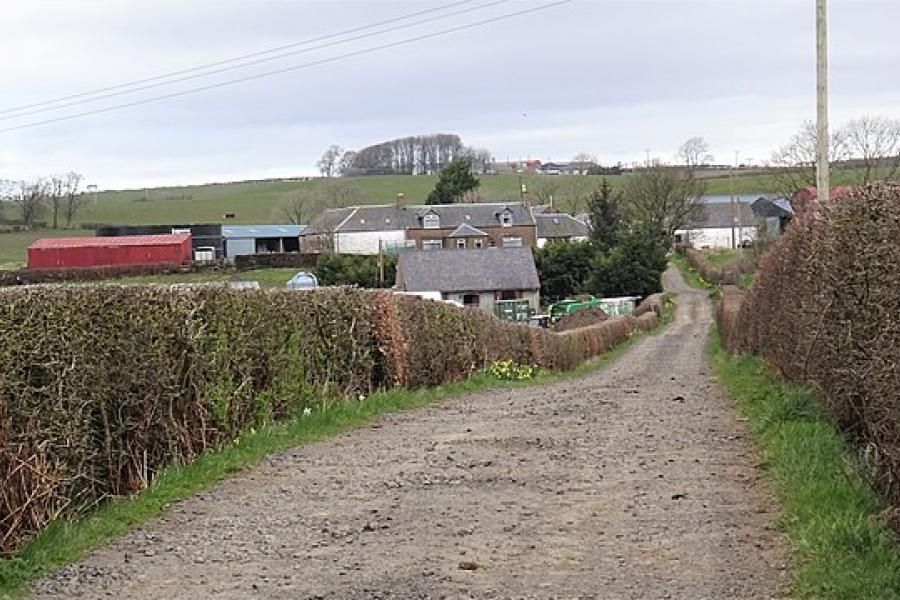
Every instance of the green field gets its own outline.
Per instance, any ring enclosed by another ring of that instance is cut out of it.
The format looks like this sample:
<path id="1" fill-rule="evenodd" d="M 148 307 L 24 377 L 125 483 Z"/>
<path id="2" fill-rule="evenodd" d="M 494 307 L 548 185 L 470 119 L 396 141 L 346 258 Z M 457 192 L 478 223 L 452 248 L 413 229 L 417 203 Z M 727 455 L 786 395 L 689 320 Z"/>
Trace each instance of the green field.
<path id="1" fill-rule="evenodd" d="M 236 281 L 256 281 L 264 288 L 283 288 L 289 279 L 301 269 L 293 268 L 262 268 L 258 269 L 238 272 L 226 271 L 205 271 L 193 273 L 182 273 L 159 275 L 136 276 L 117 278 L 99 282 L 102 283 L 125 284 L 183 284 L 206 283 L 218 283 Z"/>
<path id="2" fill-rule="evenodd" d="M 73 230 L 41 230 L 25 233 L 0 233 L 0 268 L 12 268 L 24 264 L 26 247 L 37 238 L 91 234 L 79 228 L 81 223 L 132 224 L 173 224 L 193 222 L 224 222 L 224 213 L 235 213 L 231 223 L 255 224 L 285 222 L 280 210 L 295 194 L 314 191 L 316 187 L 333 183 L 315 179 L 304 181 L 283 181 L 279 180 L 101 192 L 80 212 Z M 397 193 L 403 193 L 409 204 L 421 204 L 438 179 L 436 175 L 416 176 L 380 176 L 348 178 L 349 183 L 356 188 L 363 203 L 394 203 Z M 480 176 L 482 197 L 487 201 L 515 201 L 519 199 L 520 176 L 516 175 Z M 774 193 L 777 187 L 772 177 L 764 174 L 738 176 L 733 180 L 736 193 Z M 552 179 L 559 182 L 561 187 L 576 183 L 587 189 L 599 182 L 600 176 L 578 177 L 524 176 L 520 179 L 529 185 L 531 202 L 539 202 L 538 181 Z M 728 176 L 707 179 L 707 194 L 728 194 L 732 188 Z M 616 187 L 620 189 L 628 175 L 606 177 Z M 6 206 L 4 216 L 14 218 L 12 207 Z"/>

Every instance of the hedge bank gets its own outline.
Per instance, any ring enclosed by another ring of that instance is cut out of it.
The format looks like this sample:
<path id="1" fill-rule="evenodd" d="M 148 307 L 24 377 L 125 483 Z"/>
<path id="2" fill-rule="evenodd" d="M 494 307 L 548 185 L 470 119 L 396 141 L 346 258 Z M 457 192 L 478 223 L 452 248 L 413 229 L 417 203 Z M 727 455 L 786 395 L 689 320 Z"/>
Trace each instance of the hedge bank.
<path id="1" fill-rule="evenodd" d="M 754 285 L 746 295 L 726 287 L 717 315 L 724 344 L 731 352 L 750 352 L 761 356 L 787 379 L 816 387 L 831 417 L 860 451 L 866 472 L 877 489 L 895 506 L 900 505 L 900 335 L 900 240 L 900 186 L 880 184 L 856 189 L 849 195 L 800 215 L 761 262 Z"/>
<path id="2" fill-rule="evenodd" d="M 623 317 L 563 334 L 502 322 L 489 315 L 410 297 L 353 288 L 326 288 L 305 292 L 231 290 L 220 286 L 89 286 L 85 287 L 23 287 L 0 290 L 0 552 L 11 552 L 49 521 L 82 513 L 108 497 L 127 495 L 142 489 L 168 464 L 189 462 L 206 450 L 233 441 L 250 428 L 293 416 L 315 403 L 334 401 L 393 387 L 415 388 L 464 379 L 501 358 L 556 371 L 569 369 L 623 341 L 635 330 L 652 330 L 658 318 L 654 307 L 638 317 Z"/>
<path id="3" fill-rule="evenodd" d="M 709 262 L 703 252 L 699 251 L 688 245 L 679 245 L 678 251 L 682 253 L 690 264 L 703 280 L 718 285 L 738 285 L 742 274 L 752 272 L 755 267 L 752 259 L 748 257 L 732 263 L 720 266 L 715 265 Z"/>

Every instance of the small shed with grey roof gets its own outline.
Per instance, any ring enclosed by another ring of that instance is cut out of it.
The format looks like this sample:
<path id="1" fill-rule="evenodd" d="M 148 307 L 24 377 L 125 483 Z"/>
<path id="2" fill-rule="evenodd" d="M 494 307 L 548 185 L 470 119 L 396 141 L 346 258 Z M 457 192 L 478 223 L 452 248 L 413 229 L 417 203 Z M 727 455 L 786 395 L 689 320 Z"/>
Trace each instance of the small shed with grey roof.
<path id="1" fill-rule="evenodd" d="M 228 261 L 234 262 L 236 256 L 245 255 L 271 253 L 300 252 L 299 236 L 305 229 L 304 225 L 284 224 L 286 225 L 231 225 L 223 226 L 222 233 L 224 240 L 225 256 Z"/>
<path id="2" fill-rule="evenodd" d="M 531 249 L 527 248 L 488 248 L 490 249 L 439 250 L 401 253 L 398 258 L 396 288 L 408 292 L 439 292 L 443 299 L 451 300 L 492 313 L 497 300 L 527 299 L 532 309 L 539 309 L 540 301 L 539 294 L 540 284 Z"/>
<path id="3" fill-rule="evenodd" d="M 570 241 L 582 241 L 587 239 L 589 231 L 586 224 L 565 213 L 540 213 L 534 215 L 538 246 L 542 247 L 551 240 Z"/>

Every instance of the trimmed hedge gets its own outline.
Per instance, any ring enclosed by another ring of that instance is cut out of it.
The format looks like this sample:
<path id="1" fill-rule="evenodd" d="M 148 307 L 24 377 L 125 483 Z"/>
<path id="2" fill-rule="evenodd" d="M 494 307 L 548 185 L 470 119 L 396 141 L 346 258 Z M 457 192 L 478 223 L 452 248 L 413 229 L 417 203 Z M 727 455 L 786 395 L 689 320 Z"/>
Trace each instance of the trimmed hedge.
<path id="1" fill-rule="evenodd" d="M 751 272 L 755 269 L 752 259 L 744 258 L 739 261 L 723 266 L 716 266 L 709 263 L 703 253 L 690 246 L 682 245 L 679 249 L 694 269 L 704 281 L 719 285 L 737 285 L 740 281 L 741 274 Z"/>
<path id="2" fill-rule="evenodd" d="M 859 448 L 877 488 L 895 505 L 900 504 L 900 317 L 900 243 L 896 237 L 900 227 L 900 186 L 881 184 L 855 189 L 851 194 L 800 215 L 762 261 L 754 285 L 746 295 L 726 291 L 718 311 L 719 327 L 728 350 L 758 353 L 785 377 L 820 389 L 824 403 L 835 421 Z"/>
<path id="3" fill-rule="evenodd" d="M 46 269 L 24 269 L 5 271 L 0 271 L 0 286 L 8 286 L 75 281 L 94 281 L 122 277 L 198 272 L 223 269 L 220 265 L 212 264 L 194 263 L 190 265 L 158 264 L 130 265 L 120 265 L 97 267 Z"/>
<path id="4" fill-rule="evenodd" d="M 55 287 L 13 287 L 0 292 L 0 549 L 9 553 L 53 518 L 75 516 L 110 496 L 128 495 L 145 487 L 168 464 L 189 462 L 205 450 L 234 440 L 250 427 L 296 415 L 311 404 L 350 398 L 382 388 L 427 386 L 462 379 L 500 359 L 554 370 L 569 369 L 619 343 L 637 329 L 653 329 L 658 315 L 652 307 L 639 317 L 624 317 L 563 334 L 502 322 L 488 314 L 407 296 L 342 287 L 301 292 L 232 290 L 217 286 L 117 286 Z"/>

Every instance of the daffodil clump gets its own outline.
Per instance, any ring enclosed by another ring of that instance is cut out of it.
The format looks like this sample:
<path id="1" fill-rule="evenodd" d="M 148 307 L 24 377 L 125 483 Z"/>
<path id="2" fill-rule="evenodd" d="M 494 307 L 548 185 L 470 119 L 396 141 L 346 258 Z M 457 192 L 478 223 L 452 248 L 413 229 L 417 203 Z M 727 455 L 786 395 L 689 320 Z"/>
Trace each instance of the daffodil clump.
<path id="1" fill-rule="evenodd" d="M 515 363 L 511 360 L 503 360 L 493 363 L 488 369 L 488 373 L 493 377 L 500 380 L 511 381 L 519 381 L 532 379 L 538 375 L 539 370 L 537 366 L 533 365 L 520 365 Z"/>

